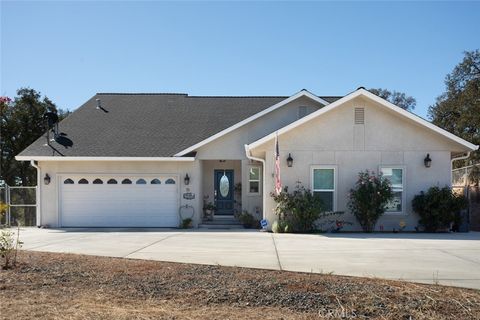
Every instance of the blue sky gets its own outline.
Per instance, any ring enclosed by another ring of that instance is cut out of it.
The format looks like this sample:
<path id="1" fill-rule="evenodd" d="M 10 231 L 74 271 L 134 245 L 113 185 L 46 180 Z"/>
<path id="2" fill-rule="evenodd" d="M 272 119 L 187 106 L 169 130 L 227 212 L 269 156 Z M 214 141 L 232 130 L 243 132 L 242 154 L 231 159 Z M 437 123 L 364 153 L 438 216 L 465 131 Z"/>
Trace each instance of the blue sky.
<path id="1" fill-rule="evenodd" d="M 97 92 L 181 92 L 193 95 L 291 95 L 304 88 L 318 95 L 344 95 L 360 86 L 389 88 L 405 92 L 418 100 L 414 112 L 425 117 L 429 106 L 444 89 L 443 79 L 462 58 L 462 51 L 480 48 L 480 2 L 318 2 L 294 3 L 250 2 L 246 3 L 194 2 L 1 2 L 1 95 L 14 96 L 17 88 L 26 86 L 39 90 L 63 108 L 75 109 Z"/>

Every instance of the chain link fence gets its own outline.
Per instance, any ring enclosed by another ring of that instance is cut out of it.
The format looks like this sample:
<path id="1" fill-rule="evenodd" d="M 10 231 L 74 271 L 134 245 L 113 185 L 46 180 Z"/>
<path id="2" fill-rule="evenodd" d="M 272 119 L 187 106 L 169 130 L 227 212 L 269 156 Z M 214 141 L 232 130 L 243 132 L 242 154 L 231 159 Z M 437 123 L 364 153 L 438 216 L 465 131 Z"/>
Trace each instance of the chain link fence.
<path id="1" fill-rule="evenodd" d="M 476 165 L 472 165 L 460 168 L 454 169 L 452 171 L 452 186 L 457 187 L 467 186 L 469 185 L 476 184 L 474 183 L 476 182 L 471 180 L 475 180 L 474 173 L 480 169 L 480 164 L 474 164 Z"/>
<path id="2" fill-rule="evenodd" d="M 37 187 L 27 187 L 23 186 L 19 187 L 11 187 L 7 185 L 2 186 L 4 187 L 0 187 L 0 201 L 6 204 L 7 208 L 4 213 L 1 214 L 0 219 L 0 224 L 5 225 L 11 225 L 15 226 L 19 224 L 23 226 L 36 226 L 36 199 Z"/>
<path id="3" fill-rule="evenodd" d="M 480 168 L 480 164 L 476 164 L 452 170 L 452 189 L 455 193 L 460 194 L 466 197 L 468 201 L 468 229 L 472 231 L 480 231 L 480 189 L 478 185 L 478 171 Z"/>

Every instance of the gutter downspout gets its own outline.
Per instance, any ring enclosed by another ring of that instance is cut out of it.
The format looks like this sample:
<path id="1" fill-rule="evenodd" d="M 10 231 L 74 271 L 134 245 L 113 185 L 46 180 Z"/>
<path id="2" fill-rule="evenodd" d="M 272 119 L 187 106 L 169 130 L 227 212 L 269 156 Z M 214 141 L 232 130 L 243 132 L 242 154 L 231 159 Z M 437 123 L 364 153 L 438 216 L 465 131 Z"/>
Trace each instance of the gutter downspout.
<path id="1" fill-rule="evenodd" d="M 251 153 L 247 144 L 243 145 L 245 146 L 246 157 L 251 160 L 258 161 L 262 163 L 262 191 L 262 206 L 263 204 L 262 213 L 263 219 L 267 218 L 266 217 L 265 213 L 266 209 L 266 198 L 265 194 L 266 190 L 266 164 L 265 159 L 254 157 L 251 154 Z"/>
<path id="2" fill-rule="evenodd" d="M 41 204 L 41 188 L 40 190 L 41 182 L 41 170 L 36 161 L 32 160 L 31 159 L 30 163 L 32 167 L 36 168 L 37 172 L 37 178 L 36 199 L 36 223 L 37 227 L 41 227 L 41 213 L 40 211 L 41 207 L 40 202 Z"/>
<path id="3" fill-rule="evenodd" d="M 452 158 L 451 161 L 451 173 L 450 186 L 452 186 L 453 180 L 453 162 L 456 161 L 460 160 L 464 160 L 470 157 L 471 151 L 468 151 L 466 155 L 461 156 Z"/>

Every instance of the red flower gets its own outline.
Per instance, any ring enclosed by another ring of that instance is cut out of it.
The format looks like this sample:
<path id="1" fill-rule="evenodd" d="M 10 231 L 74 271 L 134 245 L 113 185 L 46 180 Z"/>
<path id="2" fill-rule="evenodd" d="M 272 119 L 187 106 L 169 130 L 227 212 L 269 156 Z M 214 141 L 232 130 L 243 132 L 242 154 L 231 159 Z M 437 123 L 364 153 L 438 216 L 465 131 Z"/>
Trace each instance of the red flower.
<path id="1" fill-rule="evenodd" d="M 4 96 L 0 96 L 0 103 L 2 103 L 3 105 L 3 103 L 7 104 L 11 102 L 12 100 L 8 97 Z"/>

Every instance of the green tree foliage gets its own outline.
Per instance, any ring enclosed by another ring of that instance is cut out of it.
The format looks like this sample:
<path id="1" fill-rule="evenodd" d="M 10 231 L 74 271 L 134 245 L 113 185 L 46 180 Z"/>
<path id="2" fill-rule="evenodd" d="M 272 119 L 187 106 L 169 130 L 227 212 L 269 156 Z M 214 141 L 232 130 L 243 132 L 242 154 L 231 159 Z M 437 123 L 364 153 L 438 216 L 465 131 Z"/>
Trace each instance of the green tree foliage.
<path id="1" fill-rule="evenodd" d="M 465 52 L 462 60 L 445 79 L 446 91 L 438 97 L 435 104 L 429 107 L 429 116 L 433 123 L 456 135 L 461 137 L 466 140 L 475 144 L 480 144 L 480 50 L 473 50 L 475 51 Z M 457 167 L 465 165 L 469 163 L 476 163 L 480 162 L 480 151 L 472 152 L 471 158 L 464 162 L 459 161 L 455 162 Z"/>
<path id="2" fill-rule="evenodd" d="M 13 100 L 7 97 L 0 97 L 0 150 L 1 148 L 0 178 L 10 185 L 15 185 L 19 183 L 23 185 L 36 185 L 36 170 L 32 168 L 28 162 L 15 161 L 15 156 L 41 136 L 46 130 L 43 115 L 48 111 L 58 112 L 59 118 L 62 119 L 70 113 L 57 108 L 55 104 L 46 97 L 42 97 L 41 93 L 29 88 L 22 88 L 17 91 L 17 95 Z"/>
<path id="3" fill-rule="evenodd" d="M 394 104 L 399 107 L 408 111 L 412 111 L 416 105 L 416 99 L 410 96 L 408 96 L 404 93 L 395 91 L 390 91 L 386 89 L 378 88 L 372 88 L 368 90 L 374 94 Z"/>

